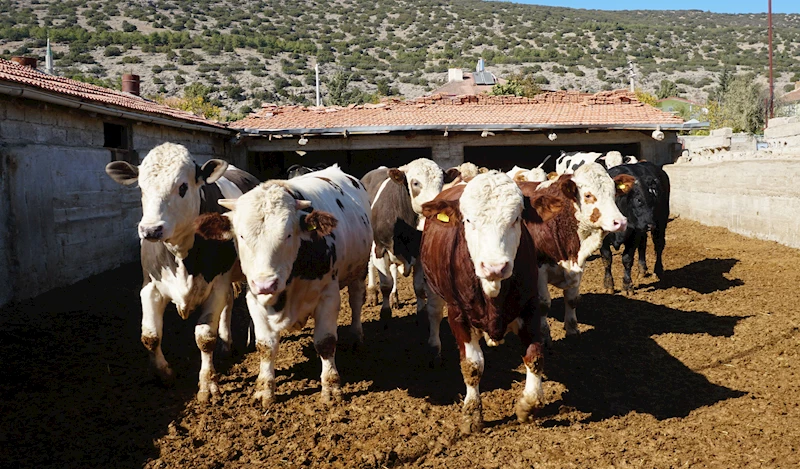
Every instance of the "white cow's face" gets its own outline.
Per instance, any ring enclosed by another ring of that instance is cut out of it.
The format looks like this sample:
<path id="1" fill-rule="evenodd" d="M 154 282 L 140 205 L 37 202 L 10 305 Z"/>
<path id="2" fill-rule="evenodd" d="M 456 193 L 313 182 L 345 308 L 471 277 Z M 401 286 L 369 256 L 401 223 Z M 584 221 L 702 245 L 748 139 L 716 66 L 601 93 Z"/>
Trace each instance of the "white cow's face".
<path id="1" fill-rule="evenodd" d="M 420 158 L 396 169 L 389 169 L 389 175 L 397 183 L 406 184 L 410 195 L 413 209 L 416 213 L 421 214 L 423 204 L 432 200 L 441 192 L 444 182 L 444 174 L 441 168 L 433 161 L 425 158 Z"/>
<path id="2" fill-rule="evenodd" d="M 110 163 L 106 168 L 106 172 L 117 182 L 127 185 L 138 182 L 142 193 L 142 207 L 143 215 L 138 227 L 140 239 L 154 242 L 161 241 L 169 242 L 182 236 L 193 233 L 193 222 L 200 213 L 201 200 L 200 187 L 206 183 L 212 183 L 222 176 L 227 168 L 227 163 L 221 160 L 211 160 L 199 168 L 183 145 L 165 143 L 152 149 L 144 159 L 139 167 L 120 161 Z"/>
<path id="3" fill-rule="evenodd" d="M 618 209 L 615 202 L 616 188 L 614 182 L 605 169 L 599 163 L 586 163 L 575 171 L 573 179 L 578 189 L 578 208 L 576 212 L 576 217 L 582 226 L 592 228 L 599 228 L 607 232 L 624 231 L 627 225 L 627 220 Z"/>
<path id="4" fill-rule="evenodd" d="M 234 238 L 239 255 L 242 270 L 248 280 L 250 290 L 264 307 L 274 304 L 280 295 L 287 287 L 302 241 L 318 241 L 323 236 L 329 234 L 336 224 L 336 219 L 326 212 L 313 211 L 308 201 L 295 199 L 283 185 L 274 183 L 264 183 L 235 200 L 223 200 L 219 203 L 232 211 L 224 215 L 231 221 L 231 234 L 227 236 L 210 235 L 206 237 L 225 239 Z"/>
<path id="5" fill-rule="evenodd" d="M 499 294 L 501 281 L 511 276 L 521 234 L 521 215 L 523 207 L 523 196 L 518 186 L 506 174 L 494 171 L 476 176 L 467 184 L 460 199 L 461 216 L 464 226 L 466 242 L 474 267 L 476 275 L 480 280 L 484 291 L 488 297 L 495 297 Z"/>

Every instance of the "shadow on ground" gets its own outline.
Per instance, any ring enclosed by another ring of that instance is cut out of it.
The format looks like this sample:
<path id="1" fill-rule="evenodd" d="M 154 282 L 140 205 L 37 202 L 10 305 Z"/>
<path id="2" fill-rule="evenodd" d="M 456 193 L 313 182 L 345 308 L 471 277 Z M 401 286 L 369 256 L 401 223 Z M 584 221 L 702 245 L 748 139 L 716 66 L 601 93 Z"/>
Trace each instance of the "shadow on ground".
<path id="1" fill-rule="evenodd" d="M 729 279 L 723 275 L 730 272 L 735 265 L 739 263 L 739 259 L 727 258 L 709 258 L 694 262 L 678 269 L 665 271 L 661 279 L 645 287 L 660 290 L 672 288 L 685 288 L 703 294 L 727 290 L 734 287 L 744 285 L 743 281 L 739 279 Z"/>

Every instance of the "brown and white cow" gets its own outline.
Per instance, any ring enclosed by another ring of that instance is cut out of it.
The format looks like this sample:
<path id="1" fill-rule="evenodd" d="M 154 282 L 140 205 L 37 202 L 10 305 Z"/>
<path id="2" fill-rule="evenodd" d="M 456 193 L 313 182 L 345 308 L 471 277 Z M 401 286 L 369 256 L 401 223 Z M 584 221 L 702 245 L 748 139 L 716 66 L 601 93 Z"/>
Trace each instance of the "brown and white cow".
<path id="1" fill-rule="evenodd" d="M 533 239 L 524 224 L 541 222 L 540 213 L 558 209 L 558 205 L 550 205 L 548 197 L 539 197 L 533 206 L 526 202 L 518 186 L 506 174 L 494 171 L 478 176 L 465 185 L 459 185 L 445 191 L 423 207 L 426 221 L 422 239 L 421 262 L 431 289 L 447 303 L 448 320 L 459 348 L 462 373 L 467 389 L 463 410 L 462 432 L 469 433 L 482 427 L 482 409 L 479 385 L 484 368 L 484 358 L 479 341 L 483 336 L 488 345 L 498 345 L 508 331 L 519 334 L 525 353 L 523 359 L 526 369 L 526 386 L 516 408 L 518 419 L 526 422 L 533 410 L 542 406 L 542 348 L 537 324 L 536 254 Z M 438 336 L 443 308 L 429 308 L 431 330 L 429 343 L 438 354 L 442 346 Z"/>
<path id="2" fill-rule="evenodd" d="M 576 308 L 580 297 L 579 288 L 586 259 L 601 246 L 605 235 L 610 232 L 625 231 L 628 221 L 620 212 L 615 203 L 617 188 L 615 182 L 601 165 L 592 162 L 584 164 L 575 170 L 575 174 L 567 175 L 542 183 L 522 183 L 524 195 L 533 197 L 535 189 L 551 196 L 565 198 L 564 208 L 556 216 L 545 223 L 537 226 L 532 233 L 537 245 L 539 272 L 538 283 L 540 308 L 544 311 L 540 319 L 546 343 L 550 341 L 550 330 L 546 320 L 552 300 L 546 285 L 550 284 L 564 290 L 565 304 L 564 327 L 568 335 L 577 335 L 579 331 L 577 325 Z"/>
<path id="3" fill-rule="evenodd" d="M 361 182 L 334 166 L 287 180 L 274 180 L 263 183 L 237 200 L 220 201 L 232 211 L 223 215 L 207 216 L 198 226 L 198 232 L 208 239 L 221 240 L 234 239 L 241 261 L 241 267 L 248 281 L 247 304 L 255 327 L 256 345 L 261 361 L 260 370 L 256 383 L 255 397 L 266 407 L 274 402 L 276 386 L 274 365 L 282 330 L 300 330 L 311 316 L 315 319 L 314 344 L 322 362 L 322 400 L 327 404 L 341 399 L 340 378 L 335 362 L 337 339 L 337 320 L 340 308 L 340 289 L 348 287 L 353 333 L 360 341 L 363 335 L 360 316 L 365 294 L 364 282 L 372 239 L 368 195 Z"/>
<path id="4" fill-rule="evenodd" d="M 452 168 L 446 172 L 430 159 L 420 158 L 398 168 L 380 167 L 369 172 L 361 179 L 370 197 L 374 242 L 368 274 L 367 304 L 377 304 L 377 291 L 372 265 L 378 272 L 382 297 L 381 318 L 384 322 L 391 318 L 391 309 L 399 306 L 399 297 L 397 291 L 397 277 L 398 271 L 407 277 L 414 270 L 414 285 L 418 313 L 425 310 L 427 295 L 421 269 L 416 267 L 416 260 L 419 256 L 419 245 L 421 236 L 420 217 L 423 204 L 433 199 L 442 189 L 443 184 L 458 176 L 458 170 Z"/>
<path id="5" fill-rule="evenodd" d="M 163 354 L 161 346 L 164 310 L 170 301 L 175 304 L 181 317 L 186 320 L 196 308 L 201 311 L 195 331 L 195 339 L 202 358 L 197 399 L 206 402 L 211 396 L 219 394 L 213 363 L 213 352 L 219 335 L 225 348 L 230 348 L 230 317 L 234 296 L 232 282 L 237 281 L 238 263 L 233 242 L 207 241 L 195 235 L 194 223 L 199 214 L 226 212 L 217 202 L 224 197 L 231 199 L 238 197 L 258 184 L 257 179 L 221 160 L 211 159 L 201 167 L 193 161 L 186 147 L 171 143 L 165 143 L 152 149 L 138 167 L 122 161 L 111 162 L 105 170 L 116 182 L 126 185 L 138 183 L 142 193 L 142 218 L 138 226 L 144 282 L 140 294 L 142 305 L 142 326 L 141 341 L 149 351 L 151 363 L 162 382 L 169 385 L 175 376 Z"/>

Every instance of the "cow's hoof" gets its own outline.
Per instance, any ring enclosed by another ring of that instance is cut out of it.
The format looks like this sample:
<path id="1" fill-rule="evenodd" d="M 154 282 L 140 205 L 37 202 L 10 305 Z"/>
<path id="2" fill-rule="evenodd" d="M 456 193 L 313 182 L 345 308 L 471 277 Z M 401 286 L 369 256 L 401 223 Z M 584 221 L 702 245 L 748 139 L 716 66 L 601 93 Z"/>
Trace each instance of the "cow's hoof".
<path id="1" fill-rule="evenodd" d="M 436 347 L 432 347 L 428 346 L 428 354 L 430 358 L 429 361 L 429 367 L 435 369 L 441 368 L 442 363 L 442 358 L 440 349 Z"/>
<path id="2" fill-rule="evenodd" d="M 634 293 L 634 289 L 632 284 L 627 284 L 623 285 L 623 292 L 626 296 L 630 296 Z"/>
<path id="3" fill-rule="evenodd" d="M 536 397 L 523 395 L 516 405 L 515 411 L 519 422 L 524 423 L 530 422 L 535 412 L 543 407 L 543 403 L 538 399 Z"/>
<path id="4" fill-rule="evenodd" d="M 154 373 L 162 385 L 166 387 L 170 387 L 174 386 L 175 382 L 175 373 L 168 364 L 166 367 L 159 369 L 154 369 Z"/>
<path id="5" fill-rule="evenodd" d="M 366 293 L 365 304 L 367 306 L 378 306 L 377 289 L 373 288 L 372 288 L 368 288 Z"/>
<path id="6" fill-rule="evenodd" d="M 392 318 L 392 312 L 391 308 L 382 308 L 380 311 L 380 320 L 383 325 L 383 329 L 388 329 L 390 319 Z"/>
<path id="7" fill-rule="evenodd" d="M 322 390 L 321 397 L 321 401 L 324 405 L 329 407 L 341 403 L 343 400 L 341 388 L 338 386 L 325 386 Z"/>
<path id="8" fill-rule="evenodd" d="M 254 401 L 260 401 L 263 408 L 269 408 L 275 402 L 276 388 L 276 383 L 274 380 L 266 382 L 257 380 L 256 385 L 256 390 L 253 395 Z"/>
<path id="9" fill-rule="evenodd" d="M 400 303 L 399 296 L 398 292 L 394 292 L 390 294 L 390 307 L 394 309 L 399 309 L 400 307 Z"/>
<path id="10" fill-rule="evenodd" d="M 197 401 L 203 404 L 208 404 L 212 402 L 212 398 L 217 401 L 221 394 L 215 379 L 209 383 L 197 393 Z"/>
<path id="11" fill-rule="evenodd" d="M 462 421 L 460 426 L 460 430 L 462 434 L 466 435 L 478 432 L 483 428 L 482 410 L 481 405 L 478 401 L 465 402 L 462 412 Z"/>
<path id="12" fill-rule="evenodd" d="M 570 337 L 578 336 L 580 333 L 578 326 L 577 320 L 573 319 L 565 321 L 564 327 L 567 336 Z"/>
<path id="13" fill-rule="evenodd" d="M 614 289 L 614 283 L 613 278 L 607 276 L 607 277 L 604 278 L 604 286 L 606 290 L 612 293 L 613 293 Z"/>

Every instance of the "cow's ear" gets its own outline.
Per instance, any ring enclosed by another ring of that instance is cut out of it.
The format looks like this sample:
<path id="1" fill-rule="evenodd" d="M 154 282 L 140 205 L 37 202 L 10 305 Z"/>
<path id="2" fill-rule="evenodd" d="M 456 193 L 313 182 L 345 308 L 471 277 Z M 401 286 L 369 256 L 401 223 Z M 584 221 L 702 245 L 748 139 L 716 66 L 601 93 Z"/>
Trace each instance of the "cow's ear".
<path id="1" fill-rule="evenodd" d="M 547 174 L 547 180 L 553 180 L 558 178 L 559 176 L 557 172 L 551 172 Z"/>
<path id="2" fill-rule="evenodd" d="M 125 185 L 130 185 L 136 183 L 138 179 L 138 167 L 124 161 L 114 161 L 105 166 L 105 172 L 117 183 Z"/>
<path id="3" fill-rule="evenodd" d="M 208 240 L 219 241 L 228 241 L 234 238 L 233 224 L 228 216 L 214 212 L 200 215 L 195 221 L 195 232 L 201 237 Z"/>
<path id="4" fill-rule="evenodd" d="M 526 173 L 528 172 L 524 170 L 518 170 L 514 175 L 513 180 L 516 182 L 526 182 L 527 180 Z"/>
<path id="5" fill-rule="evenodd" d="M 616 193 L 616 197 L 619 197 L 629 193 L 633 188 L 637 181 L 635 177 L 628 174 L 619 174 L 613 178 L 615 185 Z"/>
<path id="6" fill-rule="evenodd" d="M 562 193 L 569 199 L 573 200 L 577 200 L 579 191 L 576 183 L 568 176 L 559 180 Z"/>
<path id="7" fill-rule="evenodd" d="M 532 201 L 529 197 L 524 197 L 524 203 L 523 218 L 529 220 L 545 222 L 551 219 L 562 210 L 564 202 L 562 198 L 549 195 L 536 196 Z"/>
<path id="8" fill-rule="evenodd" d="M 422 214 L 429 220 L 436 220 L 442 224 L 454 226 L 456 223 L 460 222 L 460 206 L 458 201 L 453 201 L 436 199 L 422 205 Z"/>
<path id="9" fill-rule="evenodd" d="M 338 221 L 331 213 L 317 210 L 313 210 L 308 214 L 300 217 L 300 226 L 302 231 L 314 235 L 321 237 L 329 235 L 337 225 Z"/>
<path id="10" fill-rule="evenodd" d="M 480 167 L 478 171 L 480 173 L 478 174 L 488 173 L 489 171 L 490 170 L 486 167 Z"/>
<path id="11" fill-rule="evenodd" d="M 447 169 L 444 173 L 444 182 L 445 184 L 453 182 L 454 180 L 460 176 L 460 170 L 456 167 L 455 167 Z"/>
<path id="12" fill-rule="evenodd" d="M 237 199 L 219 199 L 217 202 L 219 205 L 232 211 L 235 210 Z"/>
<path id="13" fill-rule="evenodd" d="M 404 172 L 399 169 L 395 168 L 388 169 L 388 174 L 391 179 L 398 184 L 405 186 L 406 184 L 406 176 Z"/>
<path id="14" fill-rule="evenodd" d="M 198 171 L 198 179 L 207 184 L 210 184 L 215 182 L 224 174 L 228 167 L 228 163 L 222 160 L 216 159 L 211 159 L 204 164 Z"/>

